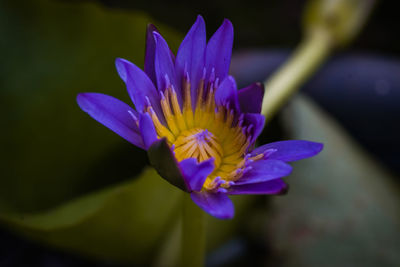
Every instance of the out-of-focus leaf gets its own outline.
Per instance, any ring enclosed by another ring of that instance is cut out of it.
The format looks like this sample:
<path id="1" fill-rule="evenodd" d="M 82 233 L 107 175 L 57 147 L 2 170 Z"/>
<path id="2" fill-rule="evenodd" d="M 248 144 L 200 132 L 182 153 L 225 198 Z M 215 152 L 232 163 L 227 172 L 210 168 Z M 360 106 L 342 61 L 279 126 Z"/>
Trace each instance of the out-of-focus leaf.
<path id="1" fill-rule="evenodd" d="M 22 234 L 46 244 L 58 247 L 71 252 L 75 252 L 93 258 L 122 263 L 139 264 L 148 264 L 152 262 L 157 266 L 176 266 L 179 260 L 180 244 L 181 197 L 183 192 L 166 182 L 158 176 L 154 169 L 148 168 L 138 179 L 79 198 L 48 211 L 37 213 L 6 213 L 0 214 L 0 220 L 9 227 Z M 243 215 L 250 212 L 247 208 L 254 201 L 254 197 L 248 196 L 234 197 L 236 212 L 235 219 L 228 221 L 219 220 L 207 215 L 207 249 L 211 250 L 230 238 L 232 233 L 243 221 Z"/>
<path id="2" fill-rule="evenodd" d="M 49 211 L 35 214 L 1 214 L 0 219 L 11 227 L 25 235 L 51 245 L 80 253 L 92 257 L 110 261 L 141 264 L 148 263 L 156 252 L 162 239 L 171 230 L 170 224 L 178 218 L 180 210 L 179 202 L 182 196 L 182 192 L 161 179 L 151 167 L 144 171 L 140 178 L 75 200 Z"/>
<path id="3" fill-rule="evenodd" d="M 306 99 L 296 98 L 287 111 L 284 122 L 289 128 L 294 139 L 306 139 L 325 143 L 325 147 L 321 154 L 311 159 L 304 160 L 295 165 L 293 174 L 287 179 L 290 185 L 289 195 L 273 199 L 272 212 L 269 222 L 268 242 L 283 266 L 397 266 L 400 261 L 400 209 L 399 188 L 391 175 L 361 148 L 328 116 Z"/>
<path id="4" fill-rule="evenodd" d="M 118 9 L 108 10 L 98 4 L 61 1 L 40 0 L 19 2 L 11 1 L 0 1 L 0 24 L 2 60 L 0 67 L 0 116 L 2 123 L 0 134 L 1 157 L 0 204 L 1 210 L 37 211 L 51 208 L 72 198 L 132 178 L 141 171 L 146 162 L 145 152 L 135 148 L 115 134 L 93 120 L 78 108 L 75 99 L 78 92 L 95 91 L 113 95 L 130 103 L 123 83 L 115 72 L 114 61 L 116 57 L 124 57 L 142 66 L 144 55 L 144 44 L 146 25 L 150 22 L 157 24 L 173 49 L 180 40 L 177 34 L 142 13 L 134 12 L 124 12 Z"/>

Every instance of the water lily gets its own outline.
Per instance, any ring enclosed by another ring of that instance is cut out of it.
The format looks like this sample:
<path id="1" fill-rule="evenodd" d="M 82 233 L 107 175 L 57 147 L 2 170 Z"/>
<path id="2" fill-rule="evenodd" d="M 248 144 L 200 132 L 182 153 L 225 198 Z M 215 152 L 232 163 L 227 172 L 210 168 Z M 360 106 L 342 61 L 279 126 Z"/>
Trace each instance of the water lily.
<path id="1" fill-rule="evenodd" d="M 131 143 L 147 151 L 151 163 L 162 177 L 172 184 L 189 193 L 193 201 L 201 208 L 213 216 L 223 219 L 232 218 L 234 214 L 234 207 L 228 195 L 247 194 L 279 194 L 287 191 L 287 186 L 281 178 L 290 174 L 293 168 L 286 162 L 298 160 L 316 155 L 321 151 L 323 144 L 299 140 L 283 141 L 267 144 L 254 149 L 256 140 L 264 126 L 264 116 L 260 114 L 264 90 L 262 84 L 256 83 L 237 91 L 235 79 L 228 75 L 233 41 L 233 26 L 229 20 L 225 20 L 207 43 L 204 19 L 199 16 L 182 42 L 175 57 L 164 39 L 153 25 L 149 25 L 146 38 L 145 66 L 143 71 L 132 63 L 123 59 L 116 59 L 116 67 L 120 76 L 125 83 L 135 109 L 113 97 L 97 93 L 83 93 L 78 95 L 77 100 L 80 107 L 92 117 Z"/>

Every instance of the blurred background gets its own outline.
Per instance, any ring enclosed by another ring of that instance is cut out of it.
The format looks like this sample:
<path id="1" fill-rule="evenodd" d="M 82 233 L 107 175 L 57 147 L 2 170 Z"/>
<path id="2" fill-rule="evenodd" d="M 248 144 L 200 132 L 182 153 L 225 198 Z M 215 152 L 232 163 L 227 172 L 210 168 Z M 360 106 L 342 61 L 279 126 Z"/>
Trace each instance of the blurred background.
<path id="1" fill-rule="evenodd" d="M 0 3 L 1 60 L 0 69 L 0 114 L 2 121 L 0 135 L 1 158 L 0 199 L 0 266 L 176 266 L 179 250 L 180 203 L 181 193 L 161 179 L 149 166 L 146 153 L 134 147 L 92 119 L 79 109 L 74 98 L 80 92 L 99 92 L 111 95 L 130 103 L 124 85 L 115 71 L 114 62 L 116 57 L 126 58 L 143 68 L 145 29 L 149 22 L 158 27 L 174 52 L 199 13 L 206 19 L 208 37 L 217 29 L 224 18 L 230 18 L 236 31 L 231 71 L 241 88 L 255 81 L 263 81 L 285 62 L 303 37 L 301 23 L 306 0 L 258 1 L 148 1 L 98 0 L 88 1 L 68 0 L 4 1 Z M 207 266 L 400 266 L 400 200 L 399 196 L 400 150 L 400 40 L 397 33 L 400 22 L 395 1 L 378 1 L 360 33 L 346 48 L 337 49 L 300 91 L 269 123 L 259 140 L 260 144 L 283 139 L 305 139 L 325 143 L 325 149 L 319 156 L 294 164 L 294 173 L 285 180 L 291 185 L 287 196 L 234 197 L 237 215 L 229 222 L 208 217 Z"/>

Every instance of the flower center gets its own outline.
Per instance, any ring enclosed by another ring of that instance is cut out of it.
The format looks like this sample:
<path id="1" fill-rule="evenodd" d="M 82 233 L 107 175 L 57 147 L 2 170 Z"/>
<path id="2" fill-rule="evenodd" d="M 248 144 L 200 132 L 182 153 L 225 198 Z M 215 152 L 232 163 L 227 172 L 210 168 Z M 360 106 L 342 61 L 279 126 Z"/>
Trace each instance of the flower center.
<path id="1" fill-rule="evenodd" d="M 210 158 L 214 158 L 215 169 L 207 178 L 203 186 L 206 190 L 215 190 L 222 187 L 229 187 L 231 183 L 237 180 L 242 176 L 246 169 L 246 163 L 250 160 L 258 160 L 246 156 L 247 148 L 249 147 L 251 138 L 250 131 L 251 126 L 243 127 L 243 117 L 239 117 L 228 105 L 216 105 L 214 97 L 214 91 L 217 87 L 217 83 L 210 83 L 205 87 L 204 80 L 200 83 L 195 101 L 193 105 L 190 90 L 190 83 L 186 79 L 183 83 L 183 88 L 182 105 L 179 104 L 177 94 L 172 86 L 168 86 L 164 92 L 160 92 L 161 101 L 160 106 L 162 113 L 157 114 L 149 102 L 146 111 L 150 114 L 156 129 L 159 138 L 165 137 L 168 143 L 174 151 L 178 162 L 188 158 L 196 158 L 199 163 Z"/>
<path id="2" fill-rule="evenodd" d="M 195 129 L 188 130 L 181 132 L 177 139 L 173 144 L 175 155 L 178 161 L 183 160 L 187 158 L 196 158 L 198 162 L 204 161 L 210 158 L 214 158 L 215 169 L 219 168 L 223 155 L 223 149 L 219 142 L 218 138 L 206 129 L 194 128 Z"/>

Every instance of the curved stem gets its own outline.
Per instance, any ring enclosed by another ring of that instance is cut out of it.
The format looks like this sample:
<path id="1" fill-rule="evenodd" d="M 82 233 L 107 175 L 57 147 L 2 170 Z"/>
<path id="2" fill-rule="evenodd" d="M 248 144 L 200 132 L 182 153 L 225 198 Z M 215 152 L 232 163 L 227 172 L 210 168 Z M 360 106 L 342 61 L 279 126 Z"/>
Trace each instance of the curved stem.
<path id="1" fill-rule="evenodd" d="M 206 237 L 205 234 L 205 213 L 198 207 L 194 204 L 190 197 L 190 194 L 184 193 L 183 205 L 182 236 L 182 245 L 181 266 L 200 267 L 204 266 L 205 250 Z"/>
<path id="2" fill-rule="evenodd" d="M 298 47 L 291 58 L 275 73 L 264 83 L 265 87 L 265 94 L 263 99 L 262 112 L 268 122 L 274 115 L 286 102 L 314 72 L 321 63 L 326 59 L 333 47 L 333 41 L 328 32 L 322 29 L 310 32 L 303 42 Z"/>

